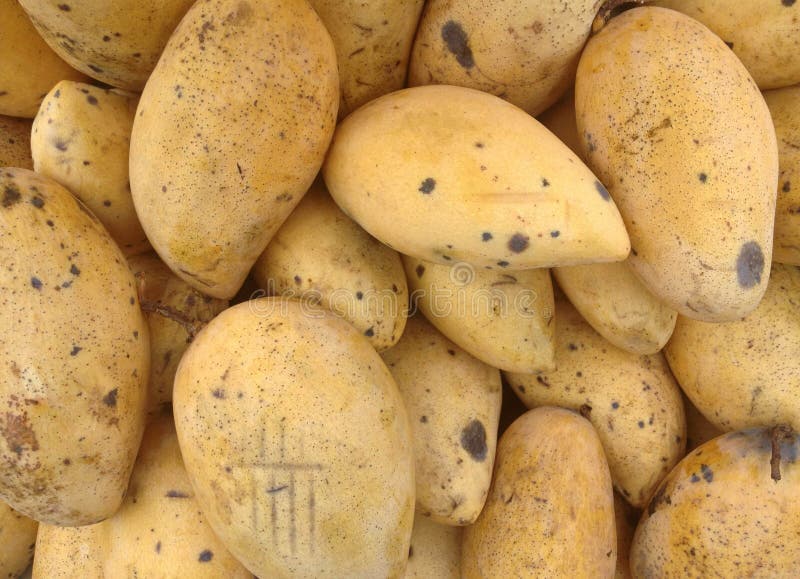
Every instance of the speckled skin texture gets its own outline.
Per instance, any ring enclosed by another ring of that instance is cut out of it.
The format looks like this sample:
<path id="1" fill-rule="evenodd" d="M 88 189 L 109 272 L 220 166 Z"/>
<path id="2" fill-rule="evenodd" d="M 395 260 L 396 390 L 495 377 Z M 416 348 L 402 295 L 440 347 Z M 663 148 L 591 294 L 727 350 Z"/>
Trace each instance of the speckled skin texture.
<path id="1" fill-rule="evenodd" d="M 62 186 L 25 169 L 0 169 L 0 310 L 0 465 L 0 498 L 22 513 L 43 522 L 62 525 L 83 525 L 103 520 L 114 513 L 122 501 L 144 427 L 146 387 L 150 358 L 147 326 L 139 308 L 134 280 L 117 246 L 95 218 Z"/>
<path id="2" fill-rule="evenodd" d="M 481 512 L 490 486 L 497 439 L 497 431 L 502 398 L 500 372 L 473 357 L 446 338 L 419 314 L 409 319 L 406 331 L 398 344 L 381 355 L 395 378 L 406 406 L 414 438 L 417 510 L 440 524 L 455 525 L 471 525 Z"/>
<path id="3" fill-rule="evenodd" d="M 0 166 L 33 169 L 33 162 L 31 156 L 30 138 L 31 130 L 31 121 L 26 119 L 4 116 L 0 116 Z"/>
<path id="4" fill-rule="evenodd" d="M 685 453 L 685 420 L 680 391 L 661 353 L 649 356 L 631 354 L 612 345 L 594 331 L 568 302 L 560 299 L 557 304 L 556 352 L 557 370 L 536 375 L 506 373 L 506 378 L 514 391 L 528 407 L 555 405 L 583 411 L 597 430 L 607 456 L 615 487 L 633 505 L 642 506 L 663 478 Z"/>
<path id="5" fill-rule="evenodd" d="M 404 87 L 411 48 L 424 0 L 332 0 L 310 0 L 329 32 L 336 48 L 339 69 L 341 92 L 339 117 L 342 118 L 362 105 L 382 95 Z"/>
<path id="6" fill-rule="evenodd" d="M 667 342 L 674 329 L 677 318 L 677 312 L 657 299 L 637 278 L 626 262 L 554 268 L 553 274 L 562 290 L 593 328 L 612 344 L 633 354 L 645 355 L 658 353 Z"/>
<path id="7" fill-rule="evenodd" d="M 30 118 L 34 117 L 44 96 L 58 82 L 65 79 L 84 80 L 85 76 L 71 67 L 54 53 L 39 35 L 17 0 L 0 0 L 0 20 L 3 24 L 2 33 L 0 37 L 0 62 L 4 63 L 0 69 L 0 115 Z"/>
<path id="8" fill-rule="evenodd" d="M 0 576 L 4 579 L 13 579 L 20 576 L 31 562 L 37 534 L 38 523 L 18 513 L 0 500 Z"/>
<path id="9" fill-rule="evenodd" d="M 440 332 L 471 354 L 491 366 L 505 370 L 528 373 L 549 370 L 555 368 L 554 349 L 554 315 L 553 290 L 549 270 L 544 268 L 506 273 L 476 269 L 464 263 L 458 263 L 450 267 L 403 256 L 408 281 L 415 305 Z"/>
<path id="10" fill-rule="evenodd" d="M 629 560 L 630 549 L 635 529 L 638 522 L 640 511 L 634 508 L 623 499 L 616 491 L 614 494 L 614 504 L 615 524 L 617 540 L 617 558 L 615 572 L 615 579 L 632 579 Z"/>
<path id="11" fill-rule="evenodd" d="M 353 113 L 339 125 L 323 169 L 326 185 L 339 206 L 375 237 L 406 255 L 447 265 L 461 260 L 485 268 L 516 270 L 601 261 L 618 261 L 628 256 L 629 241 L 618 212 L 603 186 L 576 156 L 537 121 L 513 105 L 486 93 L 454 86 L 426 86 L 403 90 L 379 98 Z"/>
<path id="12" fill-rule="evenodd" d="M 587 45 L 578 67 L 575 94 L 577 123 L 585 158 L 616 201 L 629 232 L 632 246 L 629 263 L 651 292 L 681 314 L 706 321 L 728 321 L 744 315 L 756 307 L 765 290 L 770 268 L 778 168 L 776 139 L 768 109 L 745 68 L 721 40 L 696 21 L 677 12 L 655 7 L 629 9 L 611 20 Z"/>
<path id="13" fill-rule="evenodd" d="M 796 492 L 800 483 L 800 465 L 797 460 L 800 442 L 796 433 L 784 439 L 780 446 L 780 480 L 771 479 L 772 442 L 769 430 L 757 429 L 726 434 L 703 445 L 682 460 L 663 483 L 645 511 L 634 537 L 630 558 L 633 575 L 638 578 L 735 577 L 791 578 L 800 575 L 800 510 Z"/>
<path id="14" fill-rule="evenodd" d="M 780 172 L 778 186 L 773 254 L 773 262 L 800 265 L 800 86 L 792 87 L 764 92 L 763 95 L 769 108 L 775 128 L 778 144 Z"/>
<path id="15" fill-rule="evenodd" d="M 109 85 L 135 91 L 141 91 L 171 34 L 194 0 L 21 0 L 20 2 L 43 38 L 56 53 L 72 66 L 86 74 Z"/>
<path id="16" fill-rule="evenodd" d="M 150 245 L 139 222 L 131 196 L 128 167 L 131 130 L 138 98 L 134 95 L 112 91 L 73 81 L 62 81 L 55 86 L 45 98 L 33 123 L 31 139 L 31 147 L 35 171 L 62 184 L 88 206 L 127 255 L 141 253 L 149 249 Z"/>
<path id="17" fill-rule="evenodd" d="M 656 298 L 633 273 L 626 261 L 619 262 L 555 268 L 553 273 L 559 285 L 582 315 L 598 333 L 618 347 L 637 354 L 652 354 L 662 349 L 674 329 L 677 312 Z M 580 141 L 577 130 L 573 95 L 569 94 L 541 116 L 541 122 L 574 151 L 580 155 Z"/>
<path id="18" fill-rule="evenodd" d="M 742 320 L 721 324 L 710 324 L 679 317 L 674 334 L 665 349 L 666 357 L 674 374 L 684 391 L 704 416 L 718 428 L 724 431 L 788 422 L 800 430 L 800 319 L 797 314 L 797 304 L 800 299 L 800 271 L 797 267 L 774 264 L 766 295 L 758 308 Z"/>
<path id="19" fill-rule="evenodd" d="M 141 448 L 123 505 L 113 517 L 93 526 L 86 532 L 81 528 L 64 528 L 42 525 L 37 543 L 33 576 L 42 578 L 145 577 L 252 578 L 252 574 L 236 561 L 214 534 L 199 508 L 183 464 L 171 412 L 167 411 L 155 416 L 146 429 Z M 81 553 L 86 553 L 91 562 L 82 559 Z M 92 569 L 99 571 L 96 575 L 91 574 Z"/>
<path id="20" fill-rule="evenodd" d="M 263 298 L 242 303 L 223 312 L 202 330 L 183 357 L 176 376 L 174 395 L 175 418 L 183 457 L 198 500 L 213 529 L 238 560 L 259 577 L 402 577 L 408 556 L 415 503 L 413 441 L 403 401 L 390 372 L 365 337 L 345 321 L 322 308 L 308 309 L 298 301 Z"/>
<path id="21" fill-rule="evenodd" d="M 180 360 L 190 341 L 190 331 L 198 330 L 228 306 L 228 301 L 205 296 L 172 273 L 154 252 L 129 257 L 128 264 L 136 279 L 140 302 L 151 310 L 166 306 L 168 311 L 145 311 L 150 335 L 151 363 L 148 385 L 148 406 L 152 409 L 171 401 L 175 374 Z"/>
<path id="22" fill-rule="evenodd" d="M 432 0 L 427 3 L 414 45 L 408 83 L 412 86 L 427 84 L 446 84 L 470 87 L 502 97 L 533 115 L 537 115 L 553 104 L 573 82 L 580 53 L 589 35 L 594 17 L 602 4 L 602 0 L 546 0 L 534 2 L 515 0 Z"/>
<path id="23" fill-rule="evenodd" d="M 701 22 L 728 44 L 747 69 L 762 90 L 785 87 L 800 82 L 800 36 L 797 31 L 800 20 L 800 5 L 793 0 L 655 0 L 654 5 L 677 10 Z"/>
<path id="24" fill-rule="evenodd" d="M 407 567 L 404 579 L 460 579 L 461 575 L 460 570 L 462 534 L 462 528 L 438 524 L 425 516 L 418 513 L 415 516 Z"/>
<path id="25" fill-rule="evenodd" d="M 613 577 L 616 558 L 616 540 L 611 479 L 600 442 L 590 423 L 569 410 L 548 407 L 529 411 L 515 421 L 503 435 L 499 443 L 492 487 L 485 508 L 475 524 L 465 529 L 462 550 L 462 575 L 465 579 L 523 577 L 560 577 L 565 576 L 607 578 Z"/>
<path id="26" fill-rule="evenodd" d="M 405 327 L 408 305 L 408 289 L 403 265 L 397 252 L 375 240 L 337 207 L 319 179 L 312 187 L 273 238 L 254 266 L 252 275 L 257 284 L 270 295 L 295 296 L 310 300 L 316 300 L 348 321 L 364 334 L 378 351 L 385 350 L 398 342 Z"/>
<path id="27" fill-rule="evenodd" d="M 132 133 L 130 172 L 133 199 L 142 224 L 155 250 L 174 272 L 205 294 L 229 300 L 238 290 L 258 256 L 313 182 L 333 133 L 340 96 L 334 46 L 317 15 L 305 0 L 201 0 L 191 8 L 172 36 L 141 97 Z"/>

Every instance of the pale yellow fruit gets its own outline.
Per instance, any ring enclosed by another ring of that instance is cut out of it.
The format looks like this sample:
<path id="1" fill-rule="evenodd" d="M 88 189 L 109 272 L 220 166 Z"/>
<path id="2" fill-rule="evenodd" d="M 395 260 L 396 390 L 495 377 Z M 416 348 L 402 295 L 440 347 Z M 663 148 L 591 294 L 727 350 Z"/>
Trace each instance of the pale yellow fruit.
<path id="1" fill-rule="evenodd" d="M 500 372 L 476 359 L 443 336 L 420 315 L 409 318 L 405 333 L 397 345 L 381 354 L 400 390 L 409 416 L 414 442 L 417 510 L 437 523 L 451 525 L 471 525 L 481 512 L 490 486 L 497 439 L 497 430 L 502 398 Z"/>
<path id="2" fill-rule="evenodd" d="M 800 38 L 798 34 L 798 22 L 800 18 L 800 5 L 792 0 L 657 0 L 653 4 L 680 11 L 697 20 L 709 28 L 724 41 L 742 62 L 761 89 L 773 89 L 800 83 Z"/>
<path id="3" fill-rule="evenodd" d="M 662 355 L 635 355 L 614 346 L 597 333 L 591 327 L 565 299 L 557 303 L 556 351 L 557 369 L 536 375 L 505 373 L 509 384 L 528 407 L 559 406 L 581 411 L 596 428 L 605 451 L 615 487 L 634 506 L 643 506 L 658 484 L 683 455 L 685 447 L 685 420 L 680 391 Z"/>
<path id="4" fill-rule="evenodd" d="M 85 533 L 83 528 L 44 526 L 40 528 L 35 559 L 34 577 L 50 578 L 95 577 L 181 577 L 246 579 L 253 576 L 232 557 L 212 531 L 199 508 L 183 464 L 171 412 L 157 415 L 147 427 L 123 506 L 113 517 L 90 527 L 91 531 Z M 92 568 L 99 570 L 97 574 L 91 575 Z"/>
<path id="5" fill-rule="evenodd" d="M 132 255 L 147 251 L 150 246 L 136 214 L 131 194 L 128 170 L 129 160 L 130 135 L 138 99 L 135 95 L 102 89 L 91 85 L 70 81 L 64 81 L 57 84 L 45 98 L 33 124 L 31 143 L 35 171 L 61 183 L 89 207 L 113 237 L 125 254 Z"/>
<path id="6" fill-rule="evenodd" d="M 144 428 L 147 380 L 150 360 L 148 330 L 136 296 L 135 281 L 118 247 L 95 217 L 61 185 L 25 169 L 0 169 L 0 263 L 4 263 L 0 280 L 0 399 L 7 401 L 0 422 L 0 498 L 22 513 L 43 522 L 60 525 L 83 525 L 103 520 L 116 512 L 123 498 Z"/>
<path id="7" fill-rule="evenodd" d="M 656 7 L 638 7 L 616 16 L 587 43 L 577 71 L 575 97 L 578 129 L 587 163 L 608 187 L 624 219 L 631 239 L 630 266 L 653 294 L 682 315 L 706 321 L 731 321 L 755 309 L 764 293 L 770 270 L 778 172 L 778 159 L 775 132 L 764 100 L 743 65 L 721 40 L 698 22 L 678 12 Z"/>
<path id="8" fill-rule="evenodd" d="M 800 483 L 800 465 L 797 461 L 800 445 L 798 434 L 774 432 L 770 429 L 755 429 L 729 433 L 704 444 L 690 454 L 676 466 L 651 500 L 637 528 L 631 550 L 630 560 L 633 577 L 736 577 L 787 578 L 800 576 L 800 509 L 796 492 Z"/>
<path id="9" fill-rule="evenodd" d="M 800 429 L 800 321 L 796 306 L 800 300 L 800 271 L 797 267 L 774 264 L 766 294 L 757 309 L 741 320 L 720 324 L 712 324 L 679 317 L 674 334 L 665 349 L 666 358 L 681 387 L 697 408 L 714 426 L 723 431 L 788 423 Z"/>
<path id="10" fill-rule="evenodd" d="M 255 282 L 269 294 L 318 302 L 347 320 L 366 336 L 379 352 L 397 343 L 403 333 L 407 316 L 408 292 L 405 273 L 397 252 L 375 240 L 342 212 L 329 196 L 322 182 L 318 180 L 312 187 L 273 238 L 254 266 L 252 273 Z"/>
<path id="11" fill-rule="evenodd" d="M 462 528 L 436 523 L 426 516 L 416 513 L 415 516 L 406 570 L 405 579 L 460 579 Z"/>
<path id="12" fill-rule="evenodd" d="M 570 576 L 601 578 L 613 578 L 616 558 L 616 539 L 611 479 L 600 442 L 590 423 L 573 412 L 556 408 L 540 408 L 528 412 L 514 422 L 500 440 L 492 486 L 485 508 L 475 524 L 465 528 L 462 549 L 462 574 L 463 578 L 554 577 Z"/>
<path id="13" fill-rule="evenodd" d="M 362 105 L 384 94 L 403 88 L 405 82 L 410 52 L 424 0 L 373 0 L 366 2 L 359 0 L 310 0 L 332 37 L 338 59 L 341 93 L 339 117 L 342 118 Z"/>
<path id="14" fill-rule="evenodd" d="M 0 166 L 33 169 L 33 163 L 31 155 L 30 137 L 32 124 L 30 120 L 5 116 L 0 116 Z"/>
<path id="15" fill-rule="evenodd" d="M 554 317 L 553 290 L 548 269 L 544 268 L 507 273 L 477 269 L 461 261 L 450 267 L 403 256 L 407 277 L 412 294 L 412 307 L 417 307 L 439 331 L 472 355 L 491 366 L 505 370 L 530 373 L 554 369 Z"/>
<path id="16" fill-rule="evenodd" d="M 227 300 L 234 296 L 261 252 L 310 186 L 320 167 L 335 126 L 339 89 L 334 47 L 320 19 L 305 0 L 211 0 L 193 5 L 172 35 L 140 99 L 131 139 L 130 172 L 133 200 L 143 228 L 157 253 L 176 274 L 207 295 Z"/>
<path id="17" fill-rule="evenodd" d="M 780 173 L 778 183 L 773 254 L 773 262 L 800 265 L 800 86 L 769 91 L 762 93 L 769 108 L 775 128 L 778 145 Z"/>
<path id="18" fill-rule="evenodd" d="M 176 376 L 173 401 L 177 429 L 184 461 L 199 503 L 212 528 L 235 557 L 258 577 L 402 577 L 408 556 L 415 503 L 413 442 L 403 400 L 389 371 L 366 338 L 345 321 L 321 307 L 312 312 L 299 301 L 263 297 L 227 309 L 202 330 L 183 357 Z"/>
<path id="19" fill-rule="evenodd" d="M 171 34 L 194 0 L 44 0 L 19 0 L 42 37 L 58 55 L 75 68 L 94 78 L 110 85 L 130 90 L 141 91 Z"/>
<path id="20" fill-rule="evenodd" d="M 148 384 L 150 410 L 171 401 L 175 374 L 179 363 L 192 338 L 207 323 L 227 307 L 229 302 L 203 295 L 174 274 L 153 252 L 129 257 L 128 264 L 136 279 L 139 297 L 149 328 L 151 356 L 150 374 Z"/>
<path id="21" fill-rule="evenodd" d="M 13 578 L 21 576 L 30 563 L 32 559 L 37 533 L 38 523 L 18 513 L 0 500 L 0 577 L 7 578 Z"/>
<path id="22" fill-rule="evenodd" d="M 628 237 L 616 207 L 603 186 L 572 151 L 524 111 L 496 97 L 472 89 L 450 86 L 425 86 L 403 90 L 378 98 L 347 117 L 338 127 L 322 172 L 330 193 L 339 206 L 373 236 L 406 255 L 446 265 L 462 261 L 481 267 L 515 270 L 625 259 L 629 250 Z"/>
<path id="23" fill-rule="evenodd" d="M 573 82 L 580 53 L 590 33 L 593 21 L 601 5 L 602 0 L 579 0 L 566 3 L 559 0 L 540 0 L 534 3 L 515 0 L 430 0 L 427 4 L 415 40 L 409 74 L 409 84 L 413 86 L 425 84 L 445 84 L 469 87 L 499 96 L 536 116 L 556 101 Z"/>
<path id="24" fill-rule="evenodd" d="M 34 27 L 17 0 L 0 0 L 0 20 L 2 27 L 0 40 L 0 115 L 30 118 L 35 116 L 42 100 L 51 88 L 61 80 L 85 80 L 85 76 L 71 67 L 50 49 Z"/>
<path id="25" fill-rule="evenodd" d="M 677 312 L 656 298 L 633 273 L 627 262 L 603 263 L 557 268 L 553 272 L 559 285 L 582 315 L 598 333 L 618 347 L 634 353 L 651 354 L 661 350 L 674 329 Z M 569 94 L 541 116 L 541 122 L 580 156 L 580 142 L 575 119 L 574 96 Z"/>

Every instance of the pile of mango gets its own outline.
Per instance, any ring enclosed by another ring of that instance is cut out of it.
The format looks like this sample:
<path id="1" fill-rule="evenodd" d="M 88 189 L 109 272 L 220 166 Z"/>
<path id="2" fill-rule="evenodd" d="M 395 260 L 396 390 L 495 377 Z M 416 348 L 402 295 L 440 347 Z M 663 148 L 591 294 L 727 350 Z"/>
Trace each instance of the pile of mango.
<path id="1" fill-rule="evenodd" d="M 799 577 L 800 562 L 800 4 L 792 0 L 529 1 L 505 0 L 0 0 L 0 513 L 0 577 L 19 577 L 32 562 L 33 577 L 490 578 L 533 577 Z"/>

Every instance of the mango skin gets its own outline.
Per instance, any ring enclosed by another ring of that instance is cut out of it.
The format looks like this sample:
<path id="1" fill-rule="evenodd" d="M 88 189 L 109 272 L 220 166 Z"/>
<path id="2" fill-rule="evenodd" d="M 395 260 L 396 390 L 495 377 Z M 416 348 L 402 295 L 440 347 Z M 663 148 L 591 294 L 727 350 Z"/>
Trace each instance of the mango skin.
<path id="1" fill-rule="evenodd" d="M 37 522 L 16 512 L 8 505 L 0 501 L 0 577 L 7 578 L 13 578 L 21 576 L 32 560 L 34 547 L 36 539 L 38 526 Z"/>
<path id="2" fill-rule="evenodd" d="M 554 322 L 553 288 L 548 269 L 544 268 L 508 273 L 477 269 L 465 263 L 458 263 L 450 267 L 402 256 L 412 297 L 412 307 L 417 308 L 442 333 L 465 350 L 488 365 L 505 370 L 529 373 L 550 370 L 555 367 L 553 334 Z"/>
<path id="3" fill-rule="evenodd" d="M 720 324 L 712 324 L 679 317 L 674 334 L 665 349 L 666 359 L 683 390 L 709 422 L 724 432 L 741 429 L 787 423 L 800 430 L 800 321 L 797 314 L 797 304 L 800 299 L 800 271 L 799 267 L 774 264 L 766 294 L 756 310 L 741 320 Z"/>
<path id="4" fill-rule="evenodd" d="M 133 255 L 147 251 L 150 245 L 138 220 L 131 195 L 128 169 L 130 136 L 138 99 L 135 95 L 102 89 L 91 85 L 63 80 L 55 86 L 44 99 L 32 126 L 31 145 L 35 171 L 62 184 L 87 205 L 104 225 L 126 255 Z"/>
<path id="5" fill-rule="evenodd" d="M 686 434 L 685 419 L 680 390 L 661 353 L 647 356 L 631 354 L 610 344 L 591 327 L 567 301 L 562 299 L 556 305 L 557 324 L 555 337 L 557 368 L 539 375 L 504 373 L 508 384 L 529 408 L 553 405 L 583 412 L 597 430 L 607 458 L 615 488 L 634 506 L 642 507 L 663 478 L 684 454 Z"/>
<path id="6" fill-rule="evenodd" d="M 706 321 L 722 322 L 742 317 L 756 307 L 764 293 L 770 270 L 778 163 L 775 134 L 766 104 L 745 68 L 723 42 L 695 20 L 674 11 L 653 6 L 631 9 L 614 18 L 585 46 L 576 77 L 575 100 L 578 129 L 586 162 L 608 187 L 621 212 L 631 238 L 630 266 L 653 294 L 682 315 Z"/>
<path id="7" fill-rule="evenodd" d="M 341 93 L 339 119 L 343 118 L 364 104 L 382 95 L 404 87 L 411 49 L 424 0 L 373 0 L 366 2 L 359 0 L 309 0 L 321 18 L 335 45 L 339 70 Z"/>
<path id="8" fill-rule="evenodd" d="M 121 504 L 144 428 L 147 381 L 150 357 L 148 327 L 140 310 L 133 278 L 118 247 L 90 211 L 60 185 L 25 169 L 0 169 L 0 259 L 4 265 L 0 279 L 0 390 L 0 463 L 0 498 L 25 515 L 46 523 L 72 526 L 90 524 L 111 516 Z"/>
<path id="9" fill-rule="evenodd" d="M 590 423 L 575 413 L 560 408 L 544 407 L 529 411 L 516 420 L 502 436 L 498 448 L 492 487 L 485 507 L 475 524 L 465 528 L 462 549 L 462 576 L 466 579 L 495 577 L 562 576 L 613 577 L 616 558 L 616 539 L 611 479 L 600 442 Z"/>
<path id="10" fill-rule="evenodd" d="M 372 235 L 405 255 L 445 265 L 462 261 L 483 268 L 516 270 L 601 261 L 620 261 L 628 255 L 629 243 L 622 221 L 605 188 L 570 150 L 527 113 L 495 96 L 462 87 L 435 85 L 402 90 L 377 98 L 346 118 L 338 127 L 323 168 L 324 181 L 338 206 Z"/>
<path id="11" fill-rule="evenodd" d="M 463 531 L 461 527 L 457 527 L 435 523 L 429 518 L 417 512 L 415 515 L 405 579 L 460 579 L 461 547 Z"/>
<path id="12" fill-rule="evenodd" d="M 130 173 L 133 200 L 143 228 L 157 253 L 175 273 L 206 295 L 228 300 L 237 292 L 258 256 L 313 182 L 334 131 L 339 95 L 335 49 L 321 21 L 305 0 L 212 0 L 193 5 L 176 29 L 142 93 L 131 136 Z"/>
<path id="13" fill-rule="evenodd" d="M 153 252 L 128 257 L 128 264 L 136 279 L 139 299 L 144 308 L 150 336 L 151 362 L 148 384 L 148 408 L 152 411 L 171 401 L 175 375 L 179 363 L 193 336 L 187 322 L 196 332 L 228 306 L 228 302 L 203 295 L 174 274 Z M 171 310 L 164 313 L 152 310 L 164 306 Z"/>
<path id="14" fill-rule="evenodd" d="M 349 324 L 321 307 L 313 311 L 299 301 L 262 298 L 240 304 L 223 312 L 201 331 L 184 355 L 176 375 L 173 404 L 181 450 L 196 496 L 215 533 L 238 560 L 259 577 L 401 577 L 406 564 L 413 522 L 415 495 L 413 443 L 404 403 L 391 374 L 366 338 Z"/>
<path id="15" fill-rule="evenodd" d="M 800 145 L 800 86 L 763 92 L 763 96 L 769 108 L 774 125 L 778 144 L 780 172 L 778 186 L 773 254 L 773 262 L 795 265 L 800 265 Z"/>
<path id="16" fill-rule="evenodd" d="M 795 432 L 780 441 L 779 481 L 772 478 L 771 460 L 773 456 L 771 429 L 752 429 L 725 434 L 699 447 L 678 464 L 654 495 L 637 528 L 632 545 L 630 558 L 633 577 L 796 577 L 800 572 L 800 510 L 797 500 L 797 489 L 800 484 L 800 465 L 797 460 L 800 449 L 800 437 Z"/>
<path id="17" fill-rule="evenodd" d="M 800 18 L 800 6 L 794 0 L 737 0 L 733 2 L 726 0 L 655 0 L 654 5 L 679 11 L 701 22 L 724 41 L 742 62 L 761 90 L 785 87 L 800 83 L 800 40 L 797 33 L 797 23 Z"/>
<path id="18" fill-rule="evenodd" d="M 67 579 L 78 576 L 88 579 L 102 579 L 106 577 L 196 577 L 201 578 L 230 577 L 236 579 L 253 578 L 251 574 L 232 557 L 212 531 L 199 508 L 183 464 L 171 412 L 167 409 L 156 414 L 147 427 L 123 505 L 113 517 L 95 525 L 79 528 L 42 525 L 37 539 L 33 577 Z"/>
<path id="19" fill-rule="evenodd" d="M 677 313 L 655 297 L 632 272 L 626 260 L 626 262 L 602 263 L 554 268 L 553 273 L 560 287 L 572 303 L 597 332 L 617 347 L 638 354 L 652 354 L 662 349 L 674 329 Z M 569 93 L 555 105 L 546 111 L 540 118 L 541 122 L 577 154 L 582 155 L 575 117 L 574 94 Z"/>
<path id="20" fill-rule="evenodd" d="M 397 343 L 404 331 L 407 316 L 408 288 L 403 267 L 397 252 L 375 240 L 342 212 L 329 196 L 322 182 L 318 179 L 272 239 L 253 267 L 252 278 L 266 294 L 318 301 L 351 323 L 364 334 L 379 352 Z"/>
<path id="21" fill-rule="evenodd" d="M 500 372 L 476 359 L 446 338 L 421 316 L 410 317 L 404 336 L 395 346 L 381 354 L 396 381 L 404 400 L 410 421 L 414 442 L 417 511 L 441 524 L 461 526 L 472 524 L 481 512 L 490 486 L 497 439 L 497 431 L 502 399 Z"/>
<path id="22" fill-rule="evenodd" d="M 4 63 L 0 69 L 0 115 L 28 118 L 33 118 L 36 114 L 43 98 L 52 87 L 61 80 L 85 81 L 86 77 L 63 61 L 56 53 L 52 51 L 37 32 L 27 15 L 17 0 L 0 0 L 0 20 L 3 24 L 2 33 L 0 37 L 0 62 Z"/>
<path id="23" fill-rule="evenodd" d="M 500 96 L 532 115 L 537 115 L 555 102 L 573 82 L 580 53 L 590 33 L 593 21 L 602 3 L 598 0 L 578 0 L 566 4 L 558 0 L 541 0 L 537 2 L 522 2 L 518 0 L 431 0 L 427 4 L 415 39 L 409 75 L 409 85 L 442 84 L 463 86 Z"/>
<path id="24" fill-rule="evenodd" d="M 26 119 L 4 116 L 0 116 L 0 166 L 23 168 L 33 170 L 30 140 L 32 122 Z"/>
<path id="25" fill-rule="evenodd" d="M 106 84 L 128 90 L 141 92 L 171 34 L 193 2 L 188 0 L 82 0 L 71 2 L 60 0 L 21 0 L 21 4 L 43 38 L 58 55 L 76 69 Z"/>

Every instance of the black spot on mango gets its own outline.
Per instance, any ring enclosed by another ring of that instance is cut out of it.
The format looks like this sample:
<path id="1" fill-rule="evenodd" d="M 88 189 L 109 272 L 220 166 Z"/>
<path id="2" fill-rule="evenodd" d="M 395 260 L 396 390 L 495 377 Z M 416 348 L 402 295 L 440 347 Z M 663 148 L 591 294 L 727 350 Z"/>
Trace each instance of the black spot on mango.
<path id="1" fill-rule="evenodd" d="M 462 430 L 460 441 L 462 446 L 476 462 L 483 462 L 486 458 L 487 453 L 486 434 L 484 425 L 478 420 L 473 420 Z"/>
<path id="2" fill-rule="evenodd" d="M 736 267 L 738 282 L 741 287 L 746 288 L 750 288 L 760 284 L 765 262 L 764 256 L 760 246 L 756 241 L 749 241 L 742 245 L 740 252 L 737 258 Z"/>
<path id="3" fill-rule="evenodd" d="M 454 55 L 458 63 L 466 69 L 474 68 L 475 64 L 473 54 L 469 45 L 469 41 L 467 33 L 465 32 L 460 23 L 450 20 L 444 24 L 441 30 L 441 36 L 446 45 L 448 50 Z"/>

